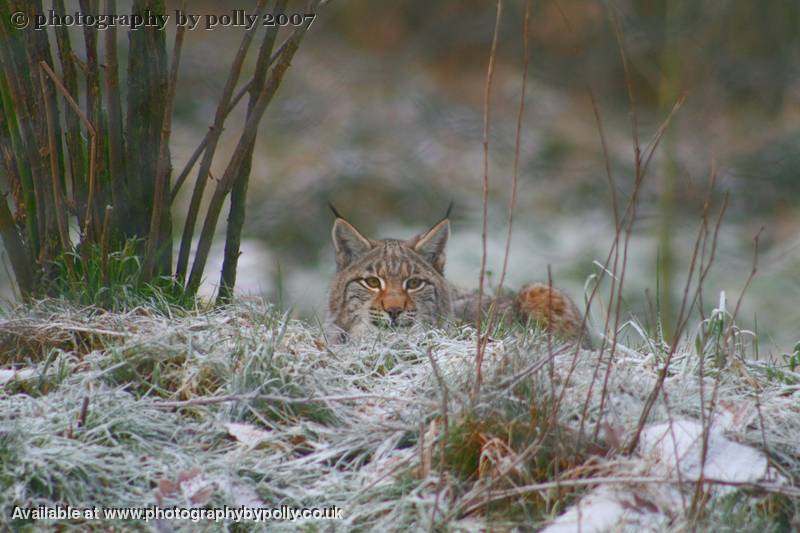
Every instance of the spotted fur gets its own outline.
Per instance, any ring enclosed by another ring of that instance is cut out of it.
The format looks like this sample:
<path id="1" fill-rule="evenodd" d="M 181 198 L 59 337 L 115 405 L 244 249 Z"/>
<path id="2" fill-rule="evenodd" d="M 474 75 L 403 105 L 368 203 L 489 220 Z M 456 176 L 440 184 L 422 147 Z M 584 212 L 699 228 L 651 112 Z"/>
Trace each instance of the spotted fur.
<path id="1" fill-rule="evenodd" d="M 539 283 L 527 285 L 517 293 L 484 297 L 479 311 L 477 291 L 464 291 L 449 284 L 444 277 L 445 248 L 450 232 L 449 220 L 445 218 L 427 231 L 409 240 L 386 239 L 370 240 L 337 214 L 332 231 L 337 268 L 329 294 L 329 322 L 342 338 L 367 334 L 381 328 L 407 328 L 415 326 L 434 326 L 451 317 L 475 324 L 479 313 L 486 313 L 493 305 L 497 315 L 524 323 L 536 322 L 562 338 L 576 340 L 580 335 L 582 316 L 575 304 L 561 291 Z"/>

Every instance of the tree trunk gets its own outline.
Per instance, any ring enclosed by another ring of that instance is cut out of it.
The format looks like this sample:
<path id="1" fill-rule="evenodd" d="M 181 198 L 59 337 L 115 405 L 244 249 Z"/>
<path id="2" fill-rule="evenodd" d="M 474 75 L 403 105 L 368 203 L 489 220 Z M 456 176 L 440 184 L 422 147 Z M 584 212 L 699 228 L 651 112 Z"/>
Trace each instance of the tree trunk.
<path id="1" fill-rule="evenodd" d="M 136 237 L 145 238 L 148 234 L 160 149 L 160 136 L 165 104 L 165 98 L 168 84 L 167 59 L 164 32 L 148 26 L 129 33 L 130 47 L 128 61 L 127 149 L 126 158 L 128 164 L 127 183 L 130 210 L 128 221 L 119 221 L 121 227 L 125 227 L 124 238 Z M 132 13 L 143 13 L 146 9 L 158 14 L 165 14 L 164 0 L 134 0 Z M 165 228 L 169 226 L 169 209 L 161 216 Z M 166 273 L 161 264 L 155 270 L 161 274 Z"/>

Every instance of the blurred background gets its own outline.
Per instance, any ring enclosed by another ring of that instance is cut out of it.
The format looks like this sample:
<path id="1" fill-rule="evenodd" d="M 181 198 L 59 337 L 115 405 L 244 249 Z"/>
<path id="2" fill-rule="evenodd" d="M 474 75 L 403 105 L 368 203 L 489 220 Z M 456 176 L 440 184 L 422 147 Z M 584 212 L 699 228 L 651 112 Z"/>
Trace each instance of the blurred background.
<path id="1" fill-rule="evenodd" d="M 519 187 L 507 287 L 551 277 L 577 301 L 583 301 L 586 279 L 599 273 L 614 238 L 614 218 L 602 146 L 588 88 L 593 89 L 606 137 L 610 165 L 619 201 L 624 205 L 634 186 L 634 165 L 630 105 L 611 14 L 619 21 L 628 56 L 642 147 L 648 143 L 682 92 L 687 99 L 674 118 L 649 167 L 630 244 L 623 315 L 651 325 L 658 306 L 667 325 L 675 323 L 713 166 L 718 178 L 709 198 L 714 218 L 727 190 L 731 197 L 720 232 L 715 262 L 704 287 L 704 310 L 709 313 L 724 290 L 732 311 L 752 268 L 754 237 L 761 229 L 758 272 L 746 294 L 738 320 L 743 327 L 758 331 L 762 351 L 783 354 L 800 338 L 800 4 L 792 2 L 661 0 L 536 0 L 531 3 L 529 42 L 530 62 L 521 137 Z M 446 274 L 457 285 L 477 287 L 480 258 L 483 104 L 485 77 L 495 15 L 495 2 L 474 0 L 401 1 L 335 0 L 325 6 L 306 37 L 260 129 L 252 176 L 237 292 L 261 294 L 307 318 L 323 317 L 328 283 L 334 269 L 328 200 L 368 236 L 408 238 L 441 218 L 452 199 L 455 203 Z M 523 66 L 522 27 L 525 1 L 503 1 L 491 108 L 488 266 L 492 286 L 497 283 L 502 262 Z M 242 28 L 187 31 L 175 109 L 172 149 L 174 169 L 178 173 L 207 130 L 242 33 Z M 229 118 L 212 174 L 220 177 L 242 126 L 246 106 L 242 104 Z M 254 2 L 206 2 L 189 1 L 188 12 L 202 14 L 252 8 Z M 216 251 L 206 272 L 209 295 L 218 278 L 225 229 L 222 223 Z M 191 187 L 184 187 L 175 214 L 187 207 Z M 303 2 L 290 2 L 289 12 L 303 12 Z M 592 317 L 602 327 L 603 314 L 599 305 Z M 253 50 L 242 77 L 251 75 Z M 168 24 L 170 48 L 174 24 Z"/>

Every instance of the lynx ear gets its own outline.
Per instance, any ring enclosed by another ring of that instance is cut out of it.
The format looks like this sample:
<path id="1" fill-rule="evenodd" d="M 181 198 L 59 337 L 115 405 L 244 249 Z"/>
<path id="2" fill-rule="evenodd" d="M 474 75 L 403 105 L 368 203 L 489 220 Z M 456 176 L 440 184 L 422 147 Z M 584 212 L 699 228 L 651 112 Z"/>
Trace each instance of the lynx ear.
<path id="1" fill-rule="evenodd" d="M 365 237 L 353 226 L 342 218 L 337 218 L 334 223 L 332 231 L 332 237 L 336 255 L 337 270 L 343 270 L 355 260 L 369 251 L 373 247 L 373 243 Z"/>
<path id="2" fill-rule="evenodd" d="M 408 245 L 430 263 L 438 272 L 443 273 L 445 262 L 445 247 L 450 234 L 450 225 L 448 219 L 444 219 L 426 232 L 414 238 L 407 242 Z"/>

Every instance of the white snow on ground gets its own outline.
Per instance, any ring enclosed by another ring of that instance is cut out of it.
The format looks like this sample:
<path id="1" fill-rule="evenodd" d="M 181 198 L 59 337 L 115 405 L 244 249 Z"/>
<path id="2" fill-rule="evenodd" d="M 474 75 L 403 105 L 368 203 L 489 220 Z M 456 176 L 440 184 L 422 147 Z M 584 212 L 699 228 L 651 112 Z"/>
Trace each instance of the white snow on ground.
<path id="1" fill-rule="evenodd" d="M 718 424 L 712 424 L 707 436 L 701 423 L 686 419 L 678 419 L 647 426 L 643 429 L 638 446 L 638 460 L 628 464 L 624 473 L 634 479 L 648 477 L 652 479 L 688 482 L 702 479 L 733 483 L 751 483 L 764 482 L 786 484 L 786 478 L 770 471 L 766 454 L 752 447 L 739 444 L 726 438 Z M 598 532 L 628 528 L 644 531 L 659 531 L 669 523 L 672 516 L 679 516 L 687 504 L 687 494 L 681 491 L 680 485 L 665 483 L 646 483 L 639 485 L 608 485 L 599 487 L 583 497 L 550 525 L 542 533 Z M 710 500 L 735 490 L 733 485 L 707 484 Z M 704 442 L 707 442 L 704 461 Z"/>

